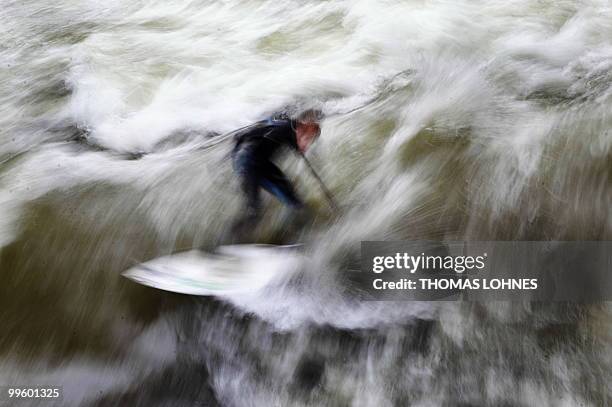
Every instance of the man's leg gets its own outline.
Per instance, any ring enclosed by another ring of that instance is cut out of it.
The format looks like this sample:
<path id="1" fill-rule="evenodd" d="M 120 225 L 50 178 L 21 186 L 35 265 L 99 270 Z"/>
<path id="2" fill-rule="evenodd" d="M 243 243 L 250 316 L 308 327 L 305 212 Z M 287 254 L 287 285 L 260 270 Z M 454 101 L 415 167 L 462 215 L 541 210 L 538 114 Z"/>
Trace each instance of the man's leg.
<path id="1" fill-rule="evenodd" d="M 244 236 L 245 232 L 254 228 L 259 220 L 260 212 L 259 184 L 255 176 L 247 176 L 241 175 L 241 186 L 245 199 L 245 203 L 243 208 L 243 212 L 236 223 L 234 229 L 238 237 Z"/>
<path id="2" fill-rule="evenodd" d="M 270 164 L 262 173 L 260 184 L 265 190 L 274 196 L 285 205 L 289 209 L 284 211 L 283 220 L 283 229 L 279 231 L 281 233 L 275 238 L 277 244 L 281 244 L 289 242 L 294 242 L 299 240 L 299 234 L 305 225 L 309 218 L 306 212 L 304 203 L 297 194 L 293 186 L 280 169 L 274 165 Z"/>
<path id="3" fill-rule="evenodd" d="M 286 177 L 278 167 L 271 163 L 262 168 L 260 183 L 261 187 L 281 201 L 284 204 L 294 209 L 302 209 L 304 205 L 302 201 L 298 196 L 292 184 Z"/>
<path id="4" fill-rule="evenodd" d="M 250 233 L 256 227 L 260 214 L 260 175 L 253 164 L 253 160 L 247 152 L 238 152 L 234 158 L 234 169 L 239 178 L 241 188 L 244 198 L 244 202 L 243 212 L 234 223 L 231 229 L 231 241 L 249 241 Z"/>

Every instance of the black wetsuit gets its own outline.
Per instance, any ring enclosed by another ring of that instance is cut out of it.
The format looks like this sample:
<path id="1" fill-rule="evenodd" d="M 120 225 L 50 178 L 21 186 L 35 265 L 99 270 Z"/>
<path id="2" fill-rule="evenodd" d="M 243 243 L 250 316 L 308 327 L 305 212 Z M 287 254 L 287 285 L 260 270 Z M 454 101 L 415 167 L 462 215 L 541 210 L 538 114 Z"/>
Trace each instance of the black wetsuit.
<path id="1" fill-rule="evenodd" d="M 295 131 L 295 122 L 287 119 L 278 120 L 270 119 L 256 123 L 238 132 L 235 136 L 235 146 L 232 152 L 232 157 L 234 168 L 241 180 L 241 186 L 246 198 L 247 208 L 247 217 L 254 218 L 258 216 L 260 208 L 260 188 L 264 189 L 288 206 L 295 208 L 301 208 L 303 204 L 290 182 L 282 172 L 272 161 L 284 147 L 299 152 Z"/>

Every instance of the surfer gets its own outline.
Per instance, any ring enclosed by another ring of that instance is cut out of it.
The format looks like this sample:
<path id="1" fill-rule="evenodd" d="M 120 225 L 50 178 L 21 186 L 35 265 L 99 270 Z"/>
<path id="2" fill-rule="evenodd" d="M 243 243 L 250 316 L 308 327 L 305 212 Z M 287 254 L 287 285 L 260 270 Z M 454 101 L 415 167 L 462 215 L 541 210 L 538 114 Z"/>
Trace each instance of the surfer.
<path id="1" fill-rule="evenodd" d="M 292 150 L 303 155 L 320 135 L 320 125 L 321 111 L 313 109 L 309 109 L 298 115 L 296 119 L 278 119 L 272 118 L 258 122 L 237 133 L 234 137 L 235 144 L 231 155 L 234 169 L 240 180 L 241 187 L 245 200 L 245 207 L 243 216 L 237 221 L 233 228 L 234 236 L 244 235 L 246 231 L 253 228 L 259 219 L 261 207 L 260 198 L 260 189 L 264 189 L 284 204 L 294 210 L 301 210 L 305 206 L 297 194 L 292 184 L 281 170 L 274 164 L 273 160 L 278 157 L 283 150 Z"/>

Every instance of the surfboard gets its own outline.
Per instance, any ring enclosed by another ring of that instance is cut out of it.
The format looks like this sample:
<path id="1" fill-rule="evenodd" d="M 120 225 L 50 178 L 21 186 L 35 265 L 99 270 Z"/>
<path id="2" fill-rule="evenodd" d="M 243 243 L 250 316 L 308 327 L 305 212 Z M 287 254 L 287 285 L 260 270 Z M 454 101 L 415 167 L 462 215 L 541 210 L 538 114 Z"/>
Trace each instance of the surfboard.
<path id="1" fill-rule="evenodd" d="M 278 277 L 297 270 L 303 258 L 299 245 L 286 246 L 252 245 L 240 245 L 222 246 L 212 253 L 194 250 L 174 254 L 157 258 L 137 265 L 122 273 L 127 278 L 143 285 L 163 290 L 191 295 L 210 296 L 218 296 L 259 291 Z"/>

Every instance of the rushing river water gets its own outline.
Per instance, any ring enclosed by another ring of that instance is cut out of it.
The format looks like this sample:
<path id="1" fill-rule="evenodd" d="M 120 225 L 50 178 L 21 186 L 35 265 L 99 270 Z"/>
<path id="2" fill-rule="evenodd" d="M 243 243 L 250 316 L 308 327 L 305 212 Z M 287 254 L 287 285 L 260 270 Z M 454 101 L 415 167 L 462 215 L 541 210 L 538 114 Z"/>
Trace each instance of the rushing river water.
<path id="1" fill-rule="evenodd" d="M 342 274 L 355 266 L 361 240 L 439 239 L 518 240 L 612 240 L 612 7 L 608 0 L 525 0 L 469 1 L 379 0 L 337 1 L 192 1 L 62 0 L 53 2 L 4 0 L 0 9 L 0 385 L 63 385 L 63 405 L 382 406 L 603 406 L 612 403 L 612 307 L 606 304 L 363 302 L 346 289 Z M 139 286 L 119 276 L 134 263 L 189 247 L 214 248 L 240 209 L 238 188 L 227 159 L 228 142 L 210 143 L 210 135 L 226 133 L 284 108 L 312 103 L 326 111 L 321 138 L 309 156 L 342 206 L 339 215 L 331 214 L 317 185 L 300 161 L 290 157 L 282 163 L 313 211 L 307 224 L 285 234 L 281 204 L 266 198 L 264 220 L 256 232 L 259 241 L 306 242 L 310 265 L 257 295 L 207 299 L 172 294 Z"/>

